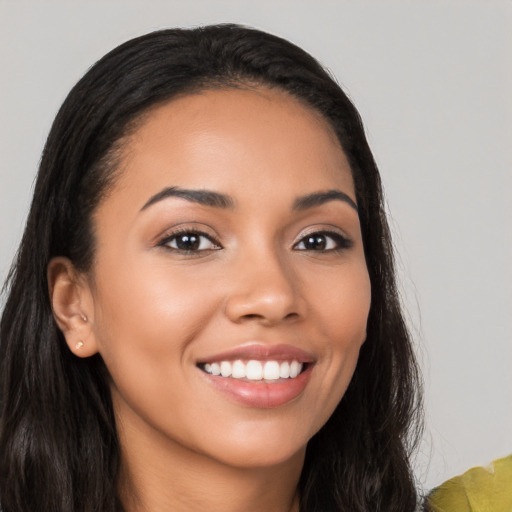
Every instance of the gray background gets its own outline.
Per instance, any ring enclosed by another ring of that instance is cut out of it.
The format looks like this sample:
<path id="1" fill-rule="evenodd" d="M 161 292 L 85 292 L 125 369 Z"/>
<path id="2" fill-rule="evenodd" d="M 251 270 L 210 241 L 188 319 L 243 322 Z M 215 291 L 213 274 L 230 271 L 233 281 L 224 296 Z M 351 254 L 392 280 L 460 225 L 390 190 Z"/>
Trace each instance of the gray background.
<path id="1" fill-rule="evenodd" d="M 133 1 L 84 1 L 0 0 L 0 279 L 4 279 L 21 235 L 40 153 L 54 115 L 70 88 L 93 62 L 122 41 L 157 28 L 229 21 L 252 25 L 281 35 L 304 47 L 333 71 L 360 109 L 384 182 L 399 261 L 403 295 L 425 376 L 427 430 L 415 464 L 418 480 L 427 488 L 470 467 L 512 452 L 512 271 L 512 192 L 512 3 L 508 1 L 307 1 Z"/>

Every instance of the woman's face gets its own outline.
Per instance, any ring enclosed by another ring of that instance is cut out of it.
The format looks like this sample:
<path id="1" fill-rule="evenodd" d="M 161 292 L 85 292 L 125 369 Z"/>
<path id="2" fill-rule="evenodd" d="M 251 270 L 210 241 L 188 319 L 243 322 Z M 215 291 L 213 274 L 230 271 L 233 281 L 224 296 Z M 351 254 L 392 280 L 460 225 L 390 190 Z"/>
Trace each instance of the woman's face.
<path id="1" fill-rule="evenodd" d="M 84 343 L 96 345 L 112 377 L 111 388 L 118 424 L 134 438 L 167 449 L 186 450 L 236 467 L 273 465 L 303 454 L 306 443 L 328 419 L 349 385 L 365 335 L 370 301 L 370 284 L 365 261 L 351 173 L 346 158 L 331 128 L 320 115 L 281 91 L 228 89 L 202 92 L 174 100 L 152 111 L 125 145 L 119 180 L 95 213 L 97 252 L 89 283 L 89 320 L 92 331 Z"/>

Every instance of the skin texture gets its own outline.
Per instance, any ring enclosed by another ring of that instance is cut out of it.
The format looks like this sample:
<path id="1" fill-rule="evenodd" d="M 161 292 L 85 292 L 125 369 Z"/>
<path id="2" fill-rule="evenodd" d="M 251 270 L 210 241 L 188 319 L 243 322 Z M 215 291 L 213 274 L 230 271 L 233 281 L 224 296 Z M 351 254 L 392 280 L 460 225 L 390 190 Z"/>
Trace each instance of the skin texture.
<path id="1" fill-rule="evenodd" d="M 109 371 L 123 458 L 121 492 L 127 511 L 151 510 L 270 511 L 298 510 L 296 490 L 307 442 L 328 419 L 349 385 L 365 335 L 370 301 L 370 289 L 357 212 L 346 201 L 332 200 L 304 210 L 293 210 L 294 201 L 300 196 L 337 189 L 355 201 L 354 187 L 348 163 L 331 128 L 321 116 L 284 92 L 264 89 L 229 89 L 204 92 L 176 99 L 151 111 L 125 145 L 120 176 L 109 196 L 99 206 L 95 215 L 97 252 L 91 273 L 79 276 L 68 259 L 56 258 L 49 266 L 50 289 L 55 316 L 71 350 L 80 358 L 100 352 Z M 239 403 L 214 387 L 196 363 L 217 353 L 251 345 L 290 345 L 308 352 L 314 361 L 306 388 L 295 398 L 280 407 L 253 407 Z M 168 197 L 143 208 L 151 197 L 168 187 L 216 191 L 231 197 L 233 205 L 228 208 L 201 205 L 183 198 Z M 176 229 L 206 233 L 199 250 L 184 252 L 176 249 L 176 239 L 169 238 Z M 351 241 L 337 251 L 336 239 L 323 237 L 329 250 L 317 250 L 303 244 L 306 235 L 329 230 Z"/>

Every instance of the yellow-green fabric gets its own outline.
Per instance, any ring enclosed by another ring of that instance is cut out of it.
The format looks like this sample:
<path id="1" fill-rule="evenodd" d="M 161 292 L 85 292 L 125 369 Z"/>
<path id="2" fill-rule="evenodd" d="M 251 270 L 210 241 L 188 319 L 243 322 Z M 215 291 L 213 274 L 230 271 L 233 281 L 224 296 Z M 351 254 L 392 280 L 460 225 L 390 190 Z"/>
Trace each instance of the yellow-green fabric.
<path id="1" fill-rule="evenodd" d="M 451 479 L 432 491 L 429 497 L 429 509 L 433 512 L 512 512 L 512 454 L 510 456 L 497 460 L 487 467 L 479 467 L 473 468 L 461 475 Z"/>

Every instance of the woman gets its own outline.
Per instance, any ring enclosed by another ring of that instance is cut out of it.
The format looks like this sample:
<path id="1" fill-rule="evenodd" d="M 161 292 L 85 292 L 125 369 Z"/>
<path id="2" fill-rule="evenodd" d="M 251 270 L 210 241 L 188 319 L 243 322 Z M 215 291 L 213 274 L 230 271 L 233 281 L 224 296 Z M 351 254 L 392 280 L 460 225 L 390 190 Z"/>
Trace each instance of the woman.
<path id="1" fill-rule="evenodd" d="M 273 510 L 277 511 L 414 510 L 417 499 L 408 457 L 417 435 L 418 374 L 396 290 L 390 237 L 385 217 L 379 176 L 357 112 L 341 89 L 309 54 L 280 38 L 236 25 L 154 32 L 119 46 L 93 66 L 70 93 L 56 118 L 45 148 L 25 233 L 9 282 L 9 292 L 1 324 L 1 502 L 4 511 Z"/>

